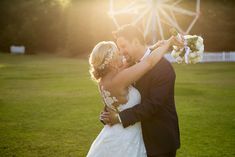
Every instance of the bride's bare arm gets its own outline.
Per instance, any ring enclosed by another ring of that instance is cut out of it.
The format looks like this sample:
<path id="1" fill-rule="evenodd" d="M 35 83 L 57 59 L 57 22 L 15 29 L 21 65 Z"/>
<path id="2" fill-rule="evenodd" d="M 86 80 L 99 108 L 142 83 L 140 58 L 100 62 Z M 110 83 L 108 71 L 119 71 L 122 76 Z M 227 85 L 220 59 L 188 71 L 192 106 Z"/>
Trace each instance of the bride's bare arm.
<path id="1" fill-rule="evenodd" d="M 125 88 L 126 87 L 127 87 L 136 81 L 140 78 L 147 72 L 151 69 L 153 68 L 153 66 L 157 64 L 161 59 L 169 48 L 174 37 L 169 38 L 171 39 L 166 40 L 166 42 L 154 50 L 153 51 L 152 53 L 140 62 L 130 67 L 125 69 L 120 72 L 113 78 L 112 82 L 119 87 Z"/>

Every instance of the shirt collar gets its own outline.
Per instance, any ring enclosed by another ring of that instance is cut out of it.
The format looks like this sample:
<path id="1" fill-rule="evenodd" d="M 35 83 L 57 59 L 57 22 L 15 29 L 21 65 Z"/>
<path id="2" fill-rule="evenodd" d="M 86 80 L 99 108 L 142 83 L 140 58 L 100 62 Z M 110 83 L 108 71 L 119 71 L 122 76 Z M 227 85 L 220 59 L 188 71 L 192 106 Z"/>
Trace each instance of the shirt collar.
<path id="1" fill-rule="evenodd" d="M 140 60 L 141 61 L 151 53 L 151 51 L 148 47 L 144 55 Z"/>

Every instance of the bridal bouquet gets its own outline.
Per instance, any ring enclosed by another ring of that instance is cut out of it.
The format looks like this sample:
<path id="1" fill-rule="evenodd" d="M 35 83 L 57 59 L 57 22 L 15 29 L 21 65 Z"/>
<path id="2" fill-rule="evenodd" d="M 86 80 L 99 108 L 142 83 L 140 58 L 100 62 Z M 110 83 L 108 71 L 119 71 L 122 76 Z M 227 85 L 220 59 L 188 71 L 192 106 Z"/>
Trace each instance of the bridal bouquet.
<path id="1" fill-rule="evenodd" d="M 202 59 L 203 54 L 204 50 L 203 38 L 199 36 L 195 35 L 189 35 L 181 36 L 175 29 L 171 29 L 170 31 L 172 35 L 173 35 L 180 39 L 184 40 L 184 46 L 181 48 L 177 46 L 173 46 L 173 49 L 171 53 L 171 56 L 175 58 L 177 63 L 182 63 L 183 61 L 187 64 L 191 64 L 192 63 L 194 64 L 200 62 Z"/>

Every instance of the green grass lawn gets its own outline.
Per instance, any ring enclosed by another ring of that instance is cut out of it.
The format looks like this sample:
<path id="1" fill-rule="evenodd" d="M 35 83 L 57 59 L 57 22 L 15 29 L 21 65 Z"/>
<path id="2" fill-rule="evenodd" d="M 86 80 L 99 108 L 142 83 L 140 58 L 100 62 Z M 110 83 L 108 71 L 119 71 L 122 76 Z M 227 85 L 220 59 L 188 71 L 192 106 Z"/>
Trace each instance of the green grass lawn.
<path id="1" fill-rule="evenodd" d="M 81 59 L 64 58 L 41 55 L 21 56 L 5 54 L 0 54 L 0 156 L 9 157 L 34 157 L 38 156 L 53 157 L 84 157 L 89 149 L 90 145 L 102 128 L 102 124 L 98 120 L 99 114 L 102 109 L 102 103 L 96 85 L 89 77 L 87 60 Z M 181 133 L 181 148 L 177 153 L 177 157 L 225 157 L 235 156 L 235 63 L 210 63 L 206 64 L 186 65 L 174 65 L 177 75 L 175 94 L 177 109 L 179 117 Z"/>

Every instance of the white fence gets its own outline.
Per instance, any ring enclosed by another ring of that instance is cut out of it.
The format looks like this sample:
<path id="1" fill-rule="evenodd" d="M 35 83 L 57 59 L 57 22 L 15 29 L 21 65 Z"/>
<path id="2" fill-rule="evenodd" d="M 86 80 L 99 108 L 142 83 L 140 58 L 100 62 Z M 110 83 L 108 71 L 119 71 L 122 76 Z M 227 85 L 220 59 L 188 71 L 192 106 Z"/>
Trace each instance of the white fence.
<path id="1" fill-rule="evenodd" d="M 216 53 L 206 52 L 203 55 L 202 63 L 203 62 L 235 62 L 235 52 L 220 52 Z M 175 62 L 174 58 L 169 54 L 165 54 L 165 58 L 166 58 L 171 62 Z"/>
<path id="2" fill-rule="evenodd" d="M 25 52 L 25 46 L 16 46 L 12 45 L 10 48 L 10 52 L 13 54 L 24 54 Z"/>

